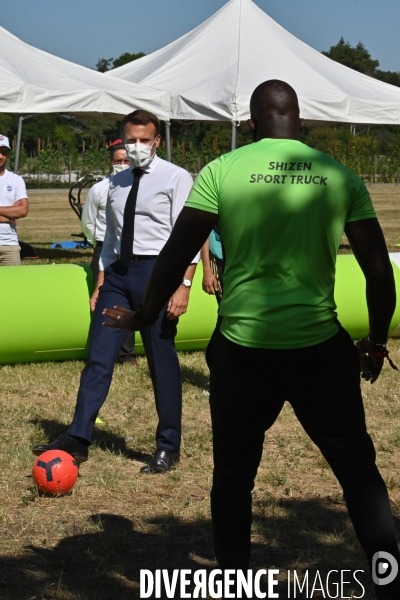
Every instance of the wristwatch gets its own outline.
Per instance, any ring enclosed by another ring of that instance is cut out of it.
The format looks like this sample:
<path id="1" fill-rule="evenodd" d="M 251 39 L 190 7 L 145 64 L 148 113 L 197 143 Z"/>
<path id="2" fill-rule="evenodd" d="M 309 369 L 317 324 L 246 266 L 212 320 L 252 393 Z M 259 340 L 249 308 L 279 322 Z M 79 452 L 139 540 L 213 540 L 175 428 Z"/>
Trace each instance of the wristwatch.
<path id="1" fill-rule="evenodd" d="M 182 281 L 182 285 L 186 287 L 186 288 L 190 288 L 192 285 L 192 280 L 184 278 Z"/>

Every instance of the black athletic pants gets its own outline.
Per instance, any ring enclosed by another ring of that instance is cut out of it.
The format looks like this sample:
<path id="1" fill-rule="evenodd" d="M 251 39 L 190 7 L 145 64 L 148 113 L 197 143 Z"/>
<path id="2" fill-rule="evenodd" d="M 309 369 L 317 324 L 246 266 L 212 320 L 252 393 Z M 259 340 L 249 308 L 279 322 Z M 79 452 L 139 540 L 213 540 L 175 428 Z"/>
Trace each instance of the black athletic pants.
<path id="1" fill-rule="evenodd" d="M 373 554 L 384 550 L 399 559 L 392 515 L 386 488 L 375 464 L 375 450 L 367 431 L 360 387 L 359 360 L 358 352 L 346 331 L 341 328 L 335 336 L 320 344 L 307 348 L 288 350 L 255 349 L 238 345 L 225 338 L 216 328 L 207 350 L 207 360 L 210 371 L 210 402 L 213 434 L 214 470 L 211 503 L 215 554 L 221 569 L 248 569 L 250 559 L 251 493 L 262 453 L 265 431 L 272 427 L 286 400 L 290 402 L 302 426 L 321 451 L 342 486 L 350 517 L 359 540 L 371 565 Z"/>

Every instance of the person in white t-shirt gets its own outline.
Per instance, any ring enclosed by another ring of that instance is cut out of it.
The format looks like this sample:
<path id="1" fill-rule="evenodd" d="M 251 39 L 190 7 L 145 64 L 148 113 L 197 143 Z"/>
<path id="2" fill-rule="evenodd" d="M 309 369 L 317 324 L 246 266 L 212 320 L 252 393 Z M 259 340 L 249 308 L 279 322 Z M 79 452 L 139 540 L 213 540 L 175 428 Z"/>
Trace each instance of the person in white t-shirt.
<path id="1" fill-rule="evenodd" d="M 88 240 L 94 247 L 93 257 L 90 265 L 92 270 L 94 283 L 98 280 L 99 266 L 99 259 L 102 251 L 104 238 L 106 230 L 106 207 L 110 184 L 112 177 L 123 170 L 129 168 L 130 162 L 126 155 L 126 149 L 121 138 L 111 143 L 109 149 L 110 153 L 111 173 L 89 189 L 83 206 L 81 218 L 81 224 L 82 230 Z M 134 332 L 129 332 L 126 339 L 122 345 L 120 351 L 117 361 L 119 363 L 127 363 L 133 366 L 137 366 L 137 360 L 135 350 L 135 336 Z"/>
<path id="2" fill-rule="evenodd" d="M 20 257 L 20 248 L 16 228 L 16 220 L 27 216 L 29 207 L 25 183 L 23 178 L 13 173 L 5 168 L 7 163 L 10 147 L 8 138 L 0 134 L 0 266 L 17 266 L 21 264 Z"/>

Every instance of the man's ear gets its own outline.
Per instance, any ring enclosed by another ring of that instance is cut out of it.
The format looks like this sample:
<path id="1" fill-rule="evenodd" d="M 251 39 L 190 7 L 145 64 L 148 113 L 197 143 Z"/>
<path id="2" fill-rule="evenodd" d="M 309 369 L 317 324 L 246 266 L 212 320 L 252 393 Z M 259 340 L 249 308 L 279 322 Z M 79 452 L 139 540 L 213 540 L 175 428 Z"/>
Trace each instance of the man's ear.
<path id="1" fill-rule="evenodd" d="M 255 131 L 255 126 L 256 128 L 254 121 L 252 119 L 248 119 L 247 122 L 248 125 L 250 130 L 254 133 Z"/>
<path id="2" fill-rule="evenodd" d="M 305 127 L 305 121 L 304 119 L 300 119 L 300 131 L 302 131 Z"/>

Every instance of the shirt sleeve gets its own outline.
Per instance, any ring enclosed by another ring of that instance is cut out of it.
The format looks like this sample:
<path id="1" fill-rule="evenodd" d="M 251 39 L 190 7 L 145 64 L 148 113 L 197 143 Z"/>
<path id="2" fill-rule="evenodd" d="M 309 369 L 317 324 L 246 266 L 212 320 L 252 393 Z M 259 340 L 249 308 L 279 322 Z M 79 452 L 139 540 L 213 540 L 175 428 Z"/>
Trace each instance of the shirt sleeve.
<path id="1" fill-rule="evenodd" d="M 107 197 L 106 212 L 106 230 L 101 254 L 99 258 L 99 271 L 103 271 L 111 264 L 116 261 L 115 247 L 116 241 L 115 225 L 111 208 L 110 199 L 110 190 Z"/>
<path id="2" fill-rule="evenodd" d="M 372 218 L 376 218 L 376 214 L 368 191 L 365 185 L 359 177 L 352 172 L 352 199 L 346 222 L 354 222 L 354 221 Z"/>
<path id="3" fill-rule="evenodd" d="M 28 198 L 25 181 L 22 177 L 18 176 L 16 179 L 15 184 L 15 202 L 21 199 Z"/>
<path id="4" fill-rule="evenodd" d="M 193 180 L 191 175 L 187 171 L 183 170 L 178 173 L 177 180 L 173 188 L 172 211 L 171 217 L 172 221 L 172 226 L 174 226 L 179 215 L 188 197 L 193 184 Z"/>
<path id="5" fill-rule="evenodd" d="M 218 205 L 219 187 L 217 182 L 219 169 L 221 163 L 221 159 L 216 159 L 204 167 L 200 172 L 195 181 L 185 206 L 198 209 L 216 214 L 218 214 L 219 210 Z"/>
<path id="6" fill-rule="evenodd" d="M 97 212 L 98 208 L 97 203 L 97 198 L 96 194 L 95 185 L 89 189 L 82 209 L 81 222 L 81 227 L 83 232 L 91 244 L 95 245 L 95 232 Z"/>

